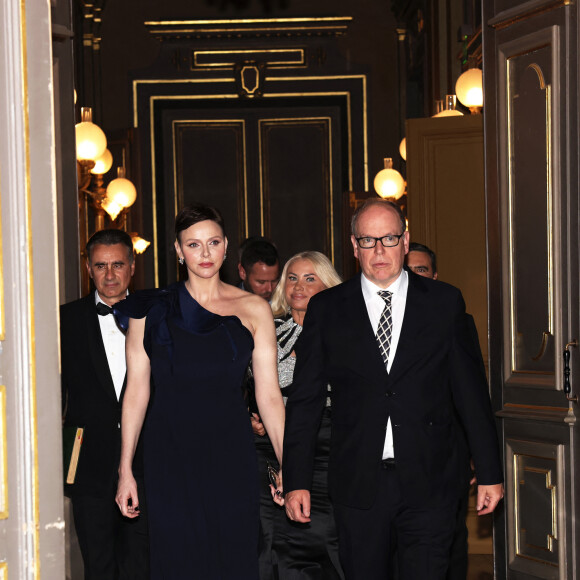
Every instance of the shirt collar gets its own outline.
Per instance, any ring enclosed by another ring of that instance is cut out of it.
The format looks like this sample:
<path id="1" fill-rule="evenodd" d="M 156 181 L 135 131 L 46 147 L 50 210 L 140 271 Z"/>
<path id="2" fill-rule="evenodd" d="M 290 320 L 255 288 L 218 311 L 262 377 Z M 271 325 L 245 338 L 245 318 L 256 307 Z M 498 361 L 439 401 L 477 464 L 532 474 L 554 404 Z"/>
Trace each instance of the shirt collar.
<path id="1" fill-rule="evenodd" d="M 102 303 L 107 305 L 108 306 L 101 298 L 98 292 L 98 290 L 95 290 L 95 305 L 99 303 Z M 128 288 L 125 295 L 128 296 L 129 294 Z"/>
<path id="2" fill-rule="evenodd" d="M 378 292 L 382 290 L 387 290 L 391 292 L 395 295 L 406 295 L 406 291 L 408 286 L 408 275 L 407 271 L 403 269 L 395 281 L 385 289 L 378 286 L 366 278 L 365 274 L 361 272 L 361 283 L 363 295 L 366 301 L 376 296 Z"/>

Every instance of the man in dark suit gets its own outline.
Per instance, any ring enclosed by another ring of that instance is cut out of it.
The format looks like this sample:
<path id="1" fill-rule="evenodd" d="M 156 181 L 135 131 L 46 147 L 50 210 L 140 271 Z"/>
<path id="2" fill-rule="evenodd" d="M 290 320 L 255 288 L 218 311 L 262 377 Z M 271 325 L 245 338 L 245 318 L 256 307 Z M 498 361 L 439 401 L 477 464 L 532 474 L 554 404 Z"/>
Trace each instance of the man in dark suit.
<path id="1" fill-rule="evenodd" d="M 329 488 L 338 528 L 341 562 L 348 580 L 384 580 L 390 578 L 390 544 L 395 535 L 400 578 L 404 580 L 444 580 L 469 455 L 461 441 L 461 427 L 465 430 L 478 481 L 477 509 L 481 515 L 493 511 L 503 495 L 503 479 L 497 439 L 485 376 L 481 372 L 479 356 L 469 334 L 461 292 L 450 285 L 420 277 L 403 268 L 409 242 L 404 219 L 396 205 L 377 198 L 366 202 L 353 216 L 351 240 L 363 274 L 311 298 L 302 335 L 296 346 L 297 364 L 287 408 L 283 466 L 286 508 L 289 518 L 300 523 L 310 521 L 310 488 L 316 435 L 329 383 L 332 388 L 332 435 L 329 464 Z"/>
<path id="2" fill-rule="evenodd" d="M 116 324 L 111 307 L 126 296 L 129 284 L 134 272 L 134 259 L 131 237 L 121 230 L 102 230 L 93 235 L 87 245 L 87 268 L 96 288 L 94 293 L 61 307 L 61 349 L 63 400 L 65 411 L 65 425 L 84 428 L 83 441 L 74 484 L 66 486 L 66 492 L 72 501 L 75 526 L 84 563 L 85 579 L 98 580 L 128 579 L 145 580 L 149 577 L 147 523 L 144 514 L 135 520 L 123 518 L 114 501 L 120 453 L 121 432 L 120 427 L 122 398 L 126 382 L 125 337 Z M 139 453 L 133 469 L 142 476 L 141 457 Z M 139 508 L 144 512 L 145 508 L 142 500 Z"/>

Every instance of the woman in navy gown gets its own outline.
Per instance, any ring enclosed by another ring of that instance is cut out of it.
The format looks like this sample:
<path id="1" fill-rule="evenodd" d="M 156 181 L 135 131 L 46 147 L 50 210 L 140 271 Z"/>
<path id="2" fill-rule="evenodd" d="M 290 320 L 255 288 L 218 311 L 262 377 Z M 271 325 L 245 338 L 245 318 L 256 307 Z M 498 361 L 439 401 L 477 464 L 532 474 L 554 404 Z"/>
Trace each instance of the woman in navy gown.
<path id="1" fill-rule="evenodd" d="M 153 579 L 258 580 L 259 485 L 256 455 L 241 388 L 247 364 L 252 361 L 256 383 L 256 400 L 277 456 L 281 460 L 284 416 L 284 407 L 277 380 L 275 328 L 268 303 L 261 298 L 222 282 L 219 277 L 219 270 L 225 258 L 227 241 L 221 216 L 214 208 L 198 205 L 185 207 L 176 217 L 176 250 L 179 260 L 187 269 L 187 280 L 163 289 L 135 293 L 117 305 L 117 314 L 130 318 L 126 341 L 127 359 L 127 383 L 122 412 L 122 448 L 116 501 L 125 517 L 138 517 L 139 499 L 131 465 L 140 430 L 144 429 L 144 466 L 150 535 L 151 575 Z"/>

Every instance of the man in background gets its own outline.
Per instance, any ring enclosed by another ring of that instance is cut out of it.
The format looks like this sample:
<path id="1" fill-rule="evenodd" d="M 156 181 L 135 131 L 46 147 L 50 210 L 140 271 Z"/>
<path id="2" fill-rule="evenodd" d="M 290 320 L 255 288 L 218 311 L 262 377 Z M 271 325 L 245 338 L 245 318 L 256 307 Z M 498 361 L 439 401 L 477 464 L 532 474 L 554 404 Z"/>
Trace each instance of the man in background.
<path id="1" fill-rule="evenodd" d="M 82 445 L 74 484 L 66 486 L 65 492 L 72 500 L 74 521 L 85 570 L 85 578 L 92 580 L 147 580 L 149 576 L 148 534 L 142 483 L 142 457 L 139 445 L 134 465 L 139 491 L 141 515 L 134 520 L 124 519 L 115 503 L 121 440 L 121 409 L 126 380 L 125 335 L 117 326 L 112 307 L 126 296 L 135 267 L 132 242 L 128 233 L 112 229 L 96 232 L 86 245 L 87 269 L 96 289 L 89 296 L 61 306 L 61 357 L 63 400 L 65 412 L 65 426 L 84 428 Z"/>
<path id="2" fill-rule="evenodd" d="M 438 275 L 436 257 L 435 253 L 425 245 L 414 242 L 409 243 L 409 251 L 406 257 L 406 264 L 408 268 L 416 274 L 437 280 Z"/>
<path id="3" fill-rule="evenodd" d="M 456 526 L 451 551 L 449 567 L 446 578 L 448 580 L 466 580 L 468 565 L 468 530 L 466 524 L 466 518 L 468 509 L 470 488 L 468 486 L 460 500 L 457 515 Z M 438 276 L 436 255 L 428 246 L 412 241 L 409 245 L 409 251 L 406 257 L 406 265 L 412 271 L 421 276 L 436 280 Z M 479 349 L 479 341 L 476 327 L 472 315 L 466 314 L 470 331 L 475 344 Z M 481 369 L 485 372 L 483 360 L 481 358 Z M 472 476 L 470 486 L 477 480 Z"/>
<path id="4" fill-rule="evenodd" d="M 238 270 L 241 281 L 240 287 L 249 292 L 256 294 L 269 301 L 280 277 L 280 267 L 278 254 L 276 248 L 270 241 L 263 237 L 250 237 L 241 245 L 240 260 L 238 266 Z"/>

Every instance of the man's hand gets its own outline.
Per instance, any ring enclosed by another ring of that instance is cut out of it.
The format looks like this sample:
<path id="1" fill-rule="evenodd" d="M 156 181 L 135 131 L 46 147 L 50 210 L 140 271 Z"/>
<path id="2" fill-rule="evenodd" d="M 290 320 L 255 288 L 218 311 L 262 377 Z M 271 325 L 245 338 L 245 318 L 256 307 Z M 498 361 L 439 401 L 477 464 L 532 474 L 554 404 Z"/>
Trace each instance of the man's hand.
<path id="1" fill-rule="evenodd" d="M 310 492 L 307 490 L 294 490 L 285 495 L 285 499 L 286 513 L 290 520 L 302 523 L 310 522 Z"/>
<path id="2" fill-rule="evenodd" d="M 259 436 L 264 436 L 266 432 L 263 424 L 258 414 L 253 412 L 250 418 L 252 429 L 254 433 Z"/>
<path id="3" fill-rule="evenodd" d="M 492 513 L 500 501 L 504 496 L 504 488 L 503 484 L 495 484 L 493 485 L 478 485 L 477 503 L 476 507 L 479 516 Z"/>

